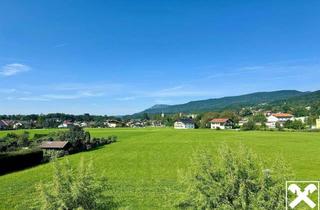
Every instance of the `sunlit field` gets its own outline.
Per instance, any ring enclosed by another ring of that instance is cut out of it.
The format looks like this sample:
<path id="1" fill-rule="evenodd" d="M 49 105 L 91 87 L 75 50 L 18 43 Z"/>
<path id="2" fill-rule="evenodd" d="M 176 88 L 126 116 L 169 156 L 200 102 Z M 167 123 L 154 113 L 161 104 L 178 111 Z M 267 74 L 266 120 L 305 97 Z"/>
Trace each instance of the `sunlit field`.
<path id="1" fill-rule="evenodd" d="M 75 167 L 81 157 L 93 160 L 97 174 L 107 176 L 112 186 L 112 193 L 122 209 L 172 209 L 175 201 L 181 189 L 177 181 L 178 171 L 188 168 L 191 154 L 199 149 L 207 148 L 213 155 L 222 144 L 227 144 L 233 147 L 241 144 L 249 147 L 263 160 L 269 165 L 278 157 L 283 157 L 299 180 L 318 180 L 320 176 L 320 133 L 298 132 L 265 132 L 215 131 L 207 129 L 185 130 L 161 129 L 153 129 L 88 129 L 92 136 L 99 137 L 114 135 L 118 135 L 118 142 L 92 151 L 75 154 L 67 157 Z M 35 191 L 35 185 L 41 181 L 48 182 L 52 176 L 53 165 L 49 163 L 25 170 L 5 175 L 0 177 L 0 209 L 25 209 L 37 207 L 37 195 Z M 30 130 L 29 133 L 46 133 L 54 130 Z M 7 132 L 1 131 L 0 136 L 4 136 Z"/>

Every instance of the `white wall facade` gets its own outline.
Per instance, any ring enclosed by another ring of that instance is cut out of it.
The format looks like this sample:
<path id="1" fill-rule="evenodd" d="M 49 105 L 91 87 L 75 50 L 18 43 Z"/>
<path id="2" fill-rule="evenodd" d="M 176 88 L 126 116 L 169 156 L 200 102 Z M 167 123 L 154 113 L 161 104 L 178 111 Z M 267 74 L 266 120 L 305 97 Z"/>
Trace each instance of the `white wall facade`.
<path id="1" fill-rule="evenodd" d="M 211 121 L 211 129 L 219 129 L 217 128 L 222 129 L 226 129 L 226 127 L 224 123 L 212 123 Z"/>
<path id="2" fill-rule="evenodd" d="M 190 123 L 188 123 L 178 122 L 180 121 L 174 123 L 174 128 L 177 129 L 193 129 L 195 128 L 194 124 Z"/>

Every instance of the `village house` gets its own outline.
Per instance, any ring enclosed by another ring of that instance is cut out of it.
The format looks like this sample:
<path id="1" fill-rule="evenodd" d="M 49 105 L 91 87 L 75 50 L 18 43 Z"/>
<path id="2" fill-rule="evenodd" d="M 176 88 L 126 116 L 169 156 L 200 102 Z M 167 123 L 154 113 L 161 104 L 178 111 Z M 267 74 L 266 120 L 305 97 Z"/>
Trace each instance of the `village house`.
<path id="1" fill-rule="evenodd" d="M 284 113 L 278 113 L 274 114 L 270 115 L 272 116 L 267 117 L 267 121 L 266 126 L 270 128 L 276 128 L 276 124 L 278 123 L 282 128 L 284 124 L 284 123 L 289 120 L 294 120 L 294 116 L 292 114 Z"/>
<path id="2" fill-rule="evenodd" d="M 127 127 L 138 128 L 145 127 L 147 123 L 147 122 L 140 120 L 131 120 L 127 122 L 126 125 Z"/>
<path id="3" fill-rule="evenodd" d="M 75 122 L 74 125 L 76 126 L 83 127 L 87 127 L 88 125 L 88 123 L 86 122 Z"/>
<path id="4" fill-rule="evenodd" d="M 6 120 L 0 120 L 0 130 L 8 129 L 10 125 L 9 124 Z"/>
<path id="5" fill-rule="evenodd" d="M 177 129 L 194 129 L 195 127 L 194 121 L 192 119 L 188 118 L 184 119 L 177 120 L 174 124 L 174 128 Z"/>
<path id="6" fill-rule="evenodd" d="M 104 123 L 107 127 L 111 128 L 122 127 L 122 122 L 121 122 L 117 120 L 108 120 Z"/>
<path id="7" fill-rule="evenodd" d="M 15 122 L 13 125 L 13 129 L 16 129 L 23 128 L 23 124 L 20 122 Z"/>
<path id="8" fill-rule="evenodd" d="M 69 128 L 74 125 L 73 124 L 71 121 L 66 120 L 64 121 L 63 122 L 63 123 L 59 125 L 58 124 L 58 128 Z"/>
<path id="9" fill-rule="evenodd" d="M 308 117 L 309 116 L 304 116 L 300 117 L 294 117 L 293 120 L 300 120 L 303 124 L 307 123 Z"/>
<path id="10" fill-rule="evenodd" d="M 211 129 L 232 129 L 234 125 L 234 123 L 231 119 L 225 118 L 215 118 L 209 121 L 211 125 Z"/>
<path id="11" fill-rule="evenodd" d="M 240 127 L 244 125 L 246 122 L 247 124 L 249 120 L 247 119 L 249 118 L 245 118 L 241 119 L 238 123 L 238 124 Z"/>
<path id="12" fill-rule="evenodd" d="M 316 119 L 316 129 L 320 129 L 320 116 L 319 119 Z"/>

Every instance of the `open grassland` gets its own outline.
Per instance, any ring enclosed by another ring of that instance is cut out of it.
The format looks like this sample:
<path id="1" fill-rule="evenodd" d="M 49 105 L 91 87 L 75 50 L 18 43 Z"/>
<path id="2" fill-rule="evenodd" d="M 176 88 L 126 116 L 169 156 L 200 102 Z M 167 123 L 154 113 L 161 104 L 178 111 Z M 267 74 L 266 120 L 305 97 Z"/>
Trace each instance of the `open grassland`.
<path id="1" fill-rule="evenodd" d="M 270 164 L 279 156 L 284 158 L 286 162 L 290 165 L 298 180 L 319 180 L 320 174 L 320 133 L 286 132 L 248 132 L 230 131 L 194 130 L 152 129 L 88 129 L 92 136 L 99 137 L 115 135 L 119 138 L 119 142 L 91 151 L 72 155 L 67 157 L 72 165 L 76 165 L 81 157 L 92 159 L 97 173 L 104 176 L 108 177 L 112 185 L 115 198 L 119 202 L 122 209 L 172 209 L 180 190 L 177 180 L 178 170 L 188 168 L 191 153 L 200 148 L 206 148 L 214 154 L 218 147 L 224 143 L 234 147 L 240 144 L 248 146 L 264 160 Z M 28 209 L 36 206 L 35 184 L 41 181 L 45 182 L 52 179 L 52 164 L 48 163 L 22 171 L 0 176 L 0 209 Z M 30 133 L 45 133 L 51 130 L 30 130 Z M 6 132 L 0 132 L 0 136 L 4 136 Z"/>

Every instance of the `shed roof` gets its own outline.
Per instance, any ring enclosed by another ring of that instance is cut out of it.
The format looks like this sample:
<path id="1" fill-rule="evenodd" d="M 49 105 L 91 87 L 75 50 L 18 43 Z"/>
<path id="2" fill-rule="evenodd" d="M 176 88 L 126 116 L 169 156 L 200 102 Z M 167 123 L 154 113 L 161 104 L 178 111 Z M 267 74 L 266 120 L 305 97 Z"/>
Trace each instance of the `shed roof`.
<path id="1" fill-rule="evenodd" d="M 45 149 L 62 149 L 70 142 L 66 141 L 44 141 L 40 146 L 40 148 Z"/>

